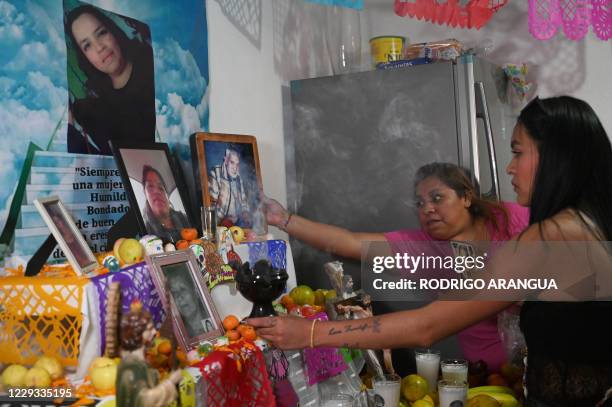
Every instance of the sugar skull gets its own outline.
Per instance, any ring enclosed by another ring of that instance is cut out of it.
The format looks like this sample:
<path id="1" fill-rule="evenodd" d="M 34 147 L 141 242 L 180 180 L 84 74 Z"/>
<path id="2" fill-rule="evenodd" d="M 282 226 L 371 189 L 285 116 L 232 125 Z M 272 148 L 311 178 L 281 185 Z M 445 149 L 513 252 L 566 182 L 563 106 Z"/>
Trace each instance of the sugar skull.
<path id="1" fill-rule="evenodd" d="M 193 244 L 189 246 L 196 258 L 200 269 L 204 268 L 206 264 L 205 257 L 205 251 L 203 247 L 198 244 Z"/>
<path id="2" fill-rule="evenodd" d="M 151 255 L 165 252 L 162 240 L 158 237 L 154 235 L 146 235 L 140 239 L 140 243 L 141 243 L 145 250 L 146 254 Z"/>

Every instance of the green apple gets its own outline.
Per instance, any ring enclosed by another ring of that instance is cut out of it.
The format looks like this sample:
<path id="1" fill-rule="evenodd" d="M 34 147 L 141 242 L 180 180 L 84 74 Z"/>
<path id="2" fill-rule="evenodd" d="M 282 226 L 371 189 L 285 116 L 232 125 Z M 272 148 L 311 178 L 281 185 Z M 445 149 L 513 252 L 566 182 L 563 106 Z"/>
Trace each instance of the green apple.
<path id="1" fill-rule="evenodd" d="M 15 364 L 9 366 L 3 371 L 2 376 L 2 382 L 5 387 L 14 387 L 16 388 L 25 386 L 25 376 L 28 370 L 28 369 L 21 365 Z"/>
<path id="2" fill-rule="evenodd" d="M 97 357 L 90 366 L 90 375 L 92 384 L 96 390 L 101 391 L 110 390 L 115 388 L 115 384 L 117 371 L 117 365 L 115 360 L 105 357 Z"/>
<path id="3" fill-rule="evenodd" d="M 41 367 L 33 367 L 28 370 L 24 377 L 25 385 L 26 387 L 44 388 L 51 386 L 51 377 L 45 369 Z"/>
<path id="4" fill-rule="evenodd" d="M 322 289 L 317 289 L 314 293 L 315 297 L 314 298 L 314 305 L 325 305 L 325 298 L 326 290 Z"/>

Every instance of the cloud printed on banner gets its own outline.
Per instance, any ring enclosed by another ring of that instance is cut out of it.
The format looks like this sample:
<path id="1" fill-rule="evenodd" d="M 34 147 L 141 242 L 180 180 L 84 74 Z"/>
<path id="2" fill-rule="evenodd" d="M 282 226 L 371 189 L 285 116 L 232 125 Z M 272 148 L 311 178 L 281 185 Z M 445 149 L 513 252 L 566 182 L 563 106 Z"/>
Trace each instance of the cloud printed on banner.
<path id="1" fill-rule="evenodd" d="M 157 129 L 163 141 L 168 143 L 185 142 L 190 134 L 196 131 L 201 131 L 207 122 L 208 108 L 208 92 L 207 81 L 202 75 L 198 66 L 191 52 L 184 49 L 173 39 L 166 39 L 160 43 L 153 43 L 155 71 Z"/>
<path id="2" fill-rule="evenodd" d="M 2 147 L 0 151 L 0 215 L 0 225 L 4 225 L 8 207 L 23 164 L 29 141 L 44 147 L 48 142 L 53 131 L 64 114 L 67 96 L 65 65 L 66 55 L 63 34 L 57 24 L 53 24 L 54 18 L 50 17 L 44 9 L 31 1 L 10 1 L 0 0 L 0 136 Z"/>

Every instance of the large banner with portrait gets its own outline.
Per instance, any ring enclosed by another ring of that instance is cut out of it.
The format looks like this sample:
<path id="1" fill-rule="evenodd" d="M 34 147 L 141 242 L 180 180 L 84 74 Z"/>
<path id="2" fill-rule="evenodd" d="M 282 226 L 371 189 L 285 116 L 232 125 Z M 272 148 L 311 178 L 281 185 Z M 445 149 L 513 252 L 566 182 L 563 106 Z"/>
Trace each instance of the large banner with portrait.
<path id="1" fill-rule="evenodd" d="M 161 0 L 118 1 L 37 0 L 0 0 L 0 150 L 0 268 L 4 258 L 13 252 L 25 261 L 49 233 L 33 205 L 33 199 L 55 194 L 63 201 L 94 251 L 105 251 L 106 231 L 128 210 L 129 204 L 109 146 L 109 141 L 166 142 L 190 169 L 189 134 L 208 130 L 208 47 L 205 2 L 200 0 L 173 2 Z"/>

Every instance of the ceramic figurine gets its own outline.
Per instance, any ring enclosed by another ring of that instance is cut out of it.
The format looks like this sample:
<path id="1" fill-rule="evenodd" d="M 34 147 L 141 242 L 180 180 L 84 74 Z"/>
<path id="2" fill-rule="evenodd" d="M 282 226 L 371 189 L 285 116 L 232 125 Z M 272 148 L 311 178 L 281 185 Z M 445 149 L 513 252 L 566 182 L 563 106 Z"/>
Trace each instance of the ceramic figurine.
<path id="1" fill-rule="evenodd" d="M 177 385 L 182 379 L 181 370 L 172 371 L 165 380 L 159 382 L 159 373 L 147 365 L 145 361 L 145 347 L 154 339 L 156 332 L 151 316 L 148 312 L 143 311 L 139 302 L 131 305 L 131 311 L 122 316 L 120 327 L 121 361 L 118 368 L 116 383 L 116 405 L 124 407 L 167 406 L 177 399 Z"/>

